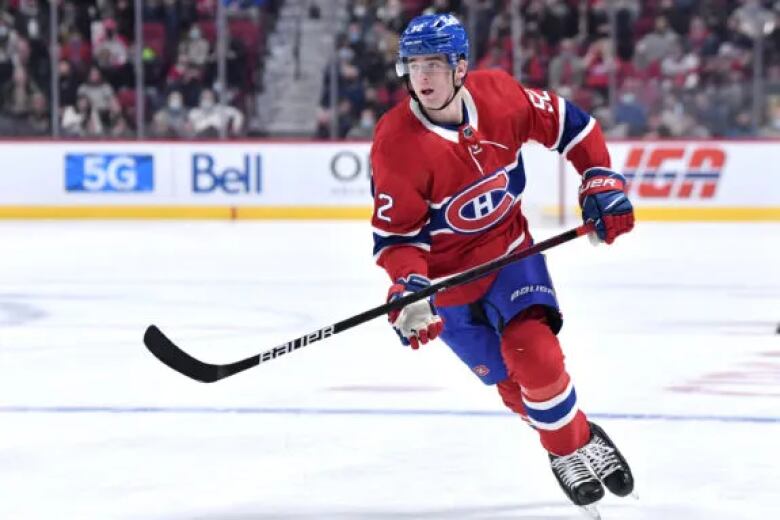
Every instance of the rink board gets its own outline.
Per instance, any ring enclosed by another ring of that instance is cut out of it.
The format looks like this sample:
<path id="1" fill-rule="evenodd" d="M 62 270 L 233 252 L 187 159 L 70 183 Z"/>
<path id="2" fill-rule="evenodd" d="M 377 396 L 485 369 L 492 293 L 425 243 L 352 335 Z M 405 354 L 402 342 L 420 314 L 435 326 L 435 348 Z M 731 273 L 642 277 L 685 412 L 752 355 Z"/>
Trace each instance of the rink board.
<path id="1" fill-rule="evenodd" d="M 1 142 L 0 158 L 6 167 L 0 175 L 0 218 L 241 219 L 365 219 L 372 213 L 369 156 L 370 143 L 282 142 L 269 141 L 213 142 L 72 142 Z M 780 175 L 774 165 L 780 158 L 774 141 L 622 141 L 609 143 L 614 168 L 627 176 L 629 194 L 637 210 L 638 218 L 645 220 L 780 220 Z M 578 178 L 570 164 L 534 143 L 522 149 L 527 182 L 523 200 L 525 211 L 546 216 L 576 215 Z"/>

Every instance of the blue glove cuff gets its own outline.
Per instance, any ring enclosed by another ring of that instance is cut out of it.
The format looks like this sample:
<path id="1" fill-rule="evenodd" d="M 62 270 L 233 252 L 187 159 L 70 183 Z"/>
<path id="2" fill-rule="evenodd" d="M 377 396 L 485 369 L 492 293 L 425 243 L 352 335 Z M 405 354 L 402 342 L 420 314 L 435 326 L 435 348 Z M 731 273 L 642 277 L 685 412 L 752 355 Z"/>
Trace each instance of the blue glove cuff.
<path id="1" fill-rule="evenodd" d="M 412 274 L 405 278 L 399 278 L 396 283 L 404 286 L 406 292 L 417 292 L 430 286 L 431 284 L 430 280 L 426 277 L 421 275 L 416 274 Z"/>

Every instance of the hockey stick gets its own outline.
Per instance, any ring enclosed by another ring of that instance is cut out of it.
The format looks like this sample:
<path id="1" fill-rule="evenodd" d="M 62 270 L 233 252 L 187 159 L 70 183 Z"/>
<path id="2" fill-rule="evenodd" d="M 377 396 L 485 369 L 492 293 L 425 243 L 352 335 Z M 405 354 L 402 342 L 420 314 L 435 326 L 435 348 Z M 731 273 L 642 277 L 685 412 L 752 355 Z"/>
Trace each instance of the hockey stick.
<path id="1" fill-rule="evenodd" d="M 169 339 L 154 324 L 148 327 L 144 336 L 144 342 L 149 351 L 169 367 L 193 379 L 203 382 L 215 382 L 344 331 L 378 317 L 400 309 L 407 305 L 428 297 L 442 290 L 470 282 L 496 271 L 510 264 L 571 240 L 592 231 L 591 225 L 584 224 L 519 251 L 444 279 L 422 290 L 376 307 L 336 323 L 324 327 L 254 356 L 230 364 L 212 364 L 201 361 L 191 356 L 182 350 Z"/>

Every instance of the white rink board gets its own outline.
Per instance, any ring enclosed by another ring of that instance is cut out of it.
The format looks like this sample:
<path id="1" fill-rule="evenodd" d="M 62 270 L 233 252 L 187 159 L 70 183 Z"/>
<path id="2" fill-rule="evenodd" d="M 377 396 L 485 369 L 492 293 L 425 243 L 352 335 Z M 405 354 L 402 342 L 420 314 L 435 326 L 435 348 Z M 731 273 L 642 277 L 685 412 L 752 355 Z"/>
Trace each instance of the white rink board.
<path id="1" fill-rule="evenodd" d="M 0 174 L 0 205 L 25 205 L 84 206 L 114 204 L 153 206 L 190 205 L 368 207 L 371 203 L 368 158 L 370 143 L 339 143 L 305 142 L 289 143 L 244 141 L 239 143 L 137 142 L 0 142 L 0 160 L 5 166 Z M 629 175 L 634 174 L 629 191 L 635 206 L 695 208 L 746 207 L 780 208 L 780 178 L 778 145 L 773 142 L 672 141 L 668 142 L 624 141 L 609 144 L 614 168 Z M 523 198 L 539 206 L 554 206 L 560 203 L 559 170 L 561 166 L 557 155 L 531 143 L 524 148 L 523 156 L 528 182 Z M 152 182 L 146 191 L 140 191 L 128 176 L 128 169 L 114 168 L 116 158 L 130 158 L 132 171 L 132 156 L 150 156 Z M 87 179 L 86 188 L 75 190 L 67 188 L 68 156 L 106 159 L 96 172 L 87 168 L 79 173 L 70 168 L 70 173 Z M 564 181 L 565 205 L 576 205 L 578 178 L 568 164 Z"/>

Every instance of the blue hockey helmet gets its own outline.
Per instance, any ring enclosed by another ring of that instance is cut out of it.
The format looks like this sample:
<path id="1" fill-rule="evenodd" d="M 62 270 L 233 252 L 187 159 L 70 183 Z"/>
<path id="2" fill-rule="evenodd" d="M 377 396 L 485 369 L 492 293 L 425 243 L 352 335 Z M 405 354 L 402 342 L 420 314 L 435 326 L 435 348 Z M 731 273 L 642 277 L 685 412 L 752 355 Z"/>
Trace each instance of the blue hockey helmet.
<path id="1" fill-rule="evenodd" d="M 420 15 L 410 21 L 400 38 L 398 59 L 396 63 L 396 71 L 400 78 L 408 74 L 407 59 L 414 56 L 434 54 L 444 54 L 451 68 L 456 68 L 459 59 L 468 57 L 469 51 L 469 44 L 467 35 L 463 26 L 457 18 L 451 14 Z"/>

